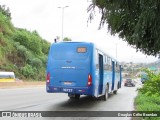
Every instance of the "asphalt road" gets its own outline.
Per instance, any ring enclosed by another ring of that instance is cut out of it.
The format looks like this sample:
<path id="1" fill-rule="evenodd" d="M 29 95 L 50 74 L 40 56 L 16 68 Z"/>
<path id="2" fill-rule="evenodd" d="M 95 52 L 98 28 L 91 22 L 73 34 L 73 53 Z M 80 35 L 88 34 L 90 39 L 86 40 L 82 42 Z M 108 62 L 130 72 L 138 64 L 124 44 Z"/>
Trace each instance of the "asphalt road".
<path id="1" fill-rule="evenodd" d="M 44 87 L 27 88 L 7 89 L 0 89 L 0 111 L 130 111 L 134 110 L 134 99 L 137 94 L 137 90 L 136 92 L 137 87 L 123 87 L 119 89 L 117 94 L 111 94 L 108 100 L 104 101 L 99 99 L 92 98 L 85 96 L 81 96 L 79 100 L 72 100 L 68 98 L 67 94 L 59 93 L 46 93 L 45 89 L 45 85 Z M 33 118 L 34 119 L 41 120 L 45 119 L 49 120 L 53 119 L 60 120 L 86 120 L 90 119 L 94 120 L 106 120 L 106 117 L 71 117 L 73 118 L 65 117 L 67 118 L 61 117 L 47 117 L 43 118 Z M 132 118 L 126 117 L 107 117 L 108 120 L 129 120 Z M 29 120 L 32 118 L 22 118 L 25 119 Z M 0 120 L 5 118 L 3 118 L 1 116 Z M 17 119 L 23 119 L 18 117 Z"/>

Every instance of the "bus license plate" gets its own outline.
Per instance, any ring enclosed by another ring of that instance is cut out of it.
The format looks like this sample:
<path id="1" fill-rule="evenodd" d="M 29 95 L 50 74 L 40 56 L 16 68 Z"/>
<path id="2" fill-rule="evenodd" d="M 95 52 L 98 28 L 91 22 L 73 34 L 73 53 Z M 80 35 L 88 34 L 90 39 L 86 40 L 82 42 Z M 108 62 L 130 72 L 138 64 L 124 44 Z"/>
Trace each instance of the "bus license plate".
<path id="1" fill-rule="evenodd" d="M 73 89 L 65 88 L 63 88 L 63 91 L 66 92 L 73 92 Z"/>

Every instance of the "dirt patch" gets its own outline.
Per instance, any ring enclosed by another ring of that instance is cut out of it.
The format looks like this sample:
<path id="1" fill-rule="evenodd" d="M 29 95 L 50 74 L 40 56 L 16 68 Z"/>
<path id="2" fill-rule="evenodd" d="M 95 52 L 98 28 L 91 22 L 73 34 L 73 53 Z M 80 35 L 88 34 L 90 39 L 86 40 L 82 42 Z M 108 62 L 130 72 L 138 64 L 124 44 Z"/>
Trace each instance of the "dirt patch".
<path id="1" fill-rule="evenodd" d="M 24 81 L 26 82 L 20 81 L 16 82 L 8 82 L 0 83 L 0 89 L 14 88 L 19 88 L 28 87 L 32 87 L 33 86 L 34 87 L 45 86 L 45 83 L 47 82 L 37 82 L 39 81 L 33 82 L 28 82 Z"/>

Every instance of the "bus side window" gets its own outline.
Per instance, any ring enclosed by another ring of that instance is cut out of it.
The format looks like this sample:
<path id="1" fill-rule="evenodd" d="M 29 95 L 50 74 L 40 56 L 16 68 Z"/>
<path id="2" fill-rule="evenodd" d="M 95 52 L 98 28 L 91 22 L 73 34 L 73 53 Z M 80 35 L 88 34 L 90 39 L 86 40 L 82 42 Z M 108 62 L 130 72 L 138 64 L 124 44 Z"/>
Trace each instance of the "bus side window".
<path id="1" fill-rule="evenodd" d="M 107 60 L 107 56 L 105 56 L 104 66 L 104 70 L 107 71 L 108 69 Z"/>
<path id="2" fill-rule="evenodd" d="M 112 67 L 111 66 L 111 61 L 110 57 L 107 57 L 107 66 L 108 66 L 107 70 L 111 71 Z"/>
<path id="3" fill-rule="evenodd" d="M 110 57 L 110 64 L 109 62 L 110 68 L 109 70 L 112 71 L 112 63 L 113 65 L 112 60 Z"/>
<path id="4" fill-rule="evenodd" d="M 115 62 L 115 71 L 118 72 L 117 66 L 117 62 Z"/>
<path id="5" fill-rule="evenodd" d="M 121 65 L 117 64 L 118 74 L 120 71 L 120 66 Z"/>
<path id="6" fill-rule="evenodd" d="M 99 61 L 98 50 L 96 50 L 95 57 L 96 69 L 97 71 L 99 68 Z"/>
<path id="7" fill-rule="evenodd" d="M 118 74 L 120 71 L 120 70 L 118 62 L 116 63 L 116 67 Z"/>

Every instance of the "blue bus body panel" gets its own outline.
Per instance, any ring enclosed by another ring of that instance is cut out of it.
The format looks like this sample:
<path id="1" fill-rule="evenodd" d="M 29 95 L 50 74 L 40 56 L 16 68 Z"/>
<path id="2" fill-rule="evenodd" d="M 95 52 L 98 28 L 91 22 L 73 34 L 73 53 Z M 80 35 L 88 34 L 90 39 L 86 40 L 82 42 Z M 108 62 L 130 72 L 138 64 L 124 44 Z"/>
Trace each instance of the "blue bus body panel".
<path id="1" fill-rule="evenodd" d="M 81 43 L 57 43 L 52 45 L 50 51 L 48 59 L 47 72 L 48 73 L 49 71 L 50 75 L 50 83 L 47 88 L 47 91 L 50 92 L 63 92 L 67 93 L 84 94 L 92 94 L 92 88 L 87 86 L 88 76 L 88 74 L 91 74 L 91 62 L 90 58 L 92 57 L 92 53 L 89 51 L 92 51 L 93 48 L 91 44 Z M 78 47 L 83 47 L 87 48 L 87 51 L 84 53 L 78 53 L 77 50 Z"/>
<path id="2" fill-rule="evenodd" d="M 113 91 L 112 90 L 111 87 L 112 89 L 112 75 L 113 75 L 112 71 L 105 71 L 104 74 L 104 83 L 102 84 L 106 85 L 108 82 L 110 86 L 109 92 Z"/>

